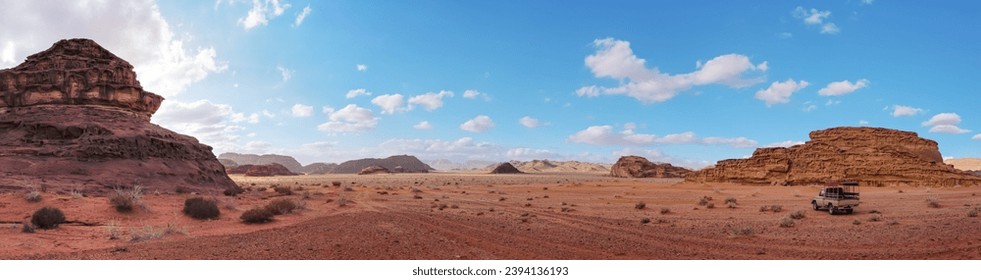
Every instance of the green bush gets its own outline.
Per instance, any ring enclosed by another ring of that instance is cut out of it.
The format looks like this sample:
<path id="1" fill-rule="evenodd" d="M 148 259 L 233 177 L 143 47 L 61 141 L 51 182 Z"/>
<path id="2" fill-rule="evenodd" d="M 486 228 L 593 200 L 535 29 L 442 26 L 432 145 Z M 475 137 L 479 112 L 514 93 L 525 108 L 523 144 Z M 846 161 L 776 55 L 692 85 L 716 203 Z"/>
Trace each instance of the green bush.
<path id="1" fill-rule="evenodd" d="M 185 199 L 183 213 L 193 218 L 201 220 L 206 219 L 215 219 L 220 215 L 220 211 L 215 200 L 209 200 L 199 197 Z"/>
<path id="2" fill-rule="evenodd" d="M 53 207 L 47 206 L 49 207 L 44 207 L 34 212 L 31 218 L 31 224 L 35 227 L 41 229 L 52 229 L 57 228 L 60 224 L 65 222 L 65 217 L 63 213 L 60 209 Z"/>

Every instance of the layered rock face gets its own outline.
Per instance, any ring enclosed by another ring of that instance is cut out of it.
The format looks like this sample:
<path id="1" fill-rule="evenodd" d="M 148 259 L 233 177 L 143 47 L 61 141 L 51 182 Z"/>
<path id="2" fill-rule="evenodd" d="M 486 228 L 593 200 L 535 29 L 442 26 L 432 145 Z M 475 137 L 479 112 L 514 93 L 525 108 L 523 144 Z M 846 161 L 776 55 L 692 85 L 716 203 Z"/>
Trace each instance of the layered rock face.
<path id="1" fill-rule="evenodd" d="M 59 189 L 74 189 L 90 192 L 100 192 L 112 187 L 144 186 L 147 190 L 174 191 L 178 186 L 201 191 L 226 189 L 235 187 L 208 146 L 199 143 L 195 138 L 175 133 L 149 122 L 151 115 L 158 109 L 163 98 L 142 89 L 130 64 L 104 49 L 93 41 L 84 38 L 58 41 L 50 49 L 31 56 L 17 67 L 0 71 L 0 188 L 45 187 Z"/>
<path id="2" fill-rule="evenodd" d="M 928 139 L 920 138 L 916 133 L 883 128 L 857 127 L 840 127 L 810 132 L 810 140 L 803 144 L 785 148 L 758 148 L 749 159 L 732 159 L 719 161 L 715 166 L 695 172 L 685 178 L 690 181 L 703 182 L 729 182 L 754 184 L 801 185 L 812 184 L 822 184 L 828 181 L 847 179 L 857 180 L 862 185 L 899 185 L 948 186 L 981 184 L 981 178 L 954 168 L 944 163 L 936 142 Z"/>
<path id="3" fill-rule="evenodd" d="M 657 164 L 651 162 L 645 158 L 637 156 L 622 156 L 610 169 L 610 176 L 614 177 L 637 178 L 683 178 L 692 171 L 682 167 L 676 167 L 670 164 L 664 163 Z"/>

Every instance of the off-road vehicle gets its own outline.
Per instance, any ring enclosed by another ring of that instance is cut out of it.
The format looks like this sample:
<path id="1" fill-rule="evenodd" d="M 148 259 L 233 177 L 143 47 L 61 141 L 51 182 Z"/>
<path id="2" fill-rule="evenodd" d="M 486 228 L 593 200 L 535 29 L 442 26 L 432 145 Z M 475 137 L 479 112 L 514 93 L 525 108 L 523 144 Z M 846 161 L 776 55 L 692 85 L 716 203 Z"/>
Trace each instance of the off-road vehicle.
<path id="1" fill-rule="evenodd" d="M 854 209 L 859 205 L 858 183 L 854 181 L 846 181 L 839 184 L 833 183 L 823 187 L 818 196 L 814 197 L 811 203 L 814 210 L 827 210 L 832 215 L 842 212 L 846 214 L 852 214 Z"/>

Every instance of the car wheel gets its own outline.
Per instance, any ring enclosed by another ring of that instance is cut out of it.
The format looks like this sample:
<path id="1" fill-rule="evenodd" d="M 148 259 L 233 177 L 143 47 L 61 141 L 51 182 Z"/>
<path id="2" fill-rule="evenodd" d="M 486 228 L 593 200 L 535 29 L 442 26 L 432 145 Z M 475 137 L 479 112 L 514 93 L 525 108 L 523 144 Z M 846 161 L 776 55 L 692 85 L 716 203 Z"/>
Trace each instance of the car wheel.
<path id="1" fill-rule="evenodd" d="M 837 208 L 830 204 L 829 203 L 828 208 L 829 214 L 834 215 L 835 215 Z"/>
<path id="2" fill-rule="evenodd" d="M 816 202 L 817 201 L 812 201 L 812 206 L 814 211 L 820 210 L 820 208 Z"/>

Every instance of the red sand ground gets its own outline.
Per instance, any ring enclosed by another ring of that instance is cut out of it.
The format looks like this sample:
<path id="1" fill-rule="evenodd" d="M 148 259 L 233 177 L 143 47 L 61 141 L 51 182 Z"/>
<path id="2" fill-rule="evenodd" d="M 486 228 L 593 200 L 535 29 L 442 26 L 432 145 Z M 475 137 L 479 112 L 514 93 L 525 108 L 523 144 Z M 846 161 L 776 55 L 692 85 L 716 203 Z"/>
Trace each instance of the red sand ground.
<path id="1" fill-rule="evenodd" d="M 808 203 L 819 187 L 786 187 L 680 183 L 676 180 L 624 179 L 578 174 L 494 175 L 474 174 L 399 174 L 358 176 L 341 175 L 272 177 L 232 177 L 239 185 L 255 188 L 276 184 L 304 189 L 288 197 L 306 202 L 306 211 L 278 216 L 269 224 L 249 225 L 239 222 L 241 212 L 280 196 L 270 189 L 264 192 L 250 191 L 234 199 L 234 211 L 224 207 L 231 198 L 218 195 L 222 212 L 220 220 L 198 221 L 182 215 L 183 200 L 194 194 L 154 194 L 151 188 L 143 198 L 151 210 L 122 214 L 113 210 L 105 197 L 74 198 L 66 194 L 43 193 L 43 202 L 27 203 L 22 192 L 0 194 L 0 258 L 5 259 L 976 259 L 981 259 L 981 217 L 968 217 L 968 210 L 981 206 L 981 187 L 930 188 L 862 187 L 862 203 L 856 214 L 830 216 L 826 211 L 812 211 Z M 45 204 L 61 208 L 72 223 L 32 234 L 22 233 L 20 223 Z M 159 232 L 169 224 L 175 232 L 156 240 L 130 242 L 132 234 L 150 227 Z M 779 227 L 780 220 L 798 209 L 807 215 L 789 228 Z M 107 224 L 115 220 L 121 239 L 110 240 Z M 715 209 L 696 205 L 702 196 L 712 196 Z M 761 206 L 781 205 L 782 212 L 760 212 Z M 928 208 L 927 199 L 938 199 L 941 208 Z M 736 198 L 738 206 L 727 208 L 725 198 Z M 340 196 L 350 201 L 346 206 L 338 206 Z M 646 203 L 646 209 L 634 208 L 640 200 Z M 330 186 L 332 181 L 342 181 L 342 187 Z M 310 199 L 301 198 L 308 190 Z M 640 223 L 645 216 L 651 223 Z"/>

